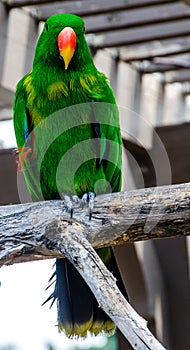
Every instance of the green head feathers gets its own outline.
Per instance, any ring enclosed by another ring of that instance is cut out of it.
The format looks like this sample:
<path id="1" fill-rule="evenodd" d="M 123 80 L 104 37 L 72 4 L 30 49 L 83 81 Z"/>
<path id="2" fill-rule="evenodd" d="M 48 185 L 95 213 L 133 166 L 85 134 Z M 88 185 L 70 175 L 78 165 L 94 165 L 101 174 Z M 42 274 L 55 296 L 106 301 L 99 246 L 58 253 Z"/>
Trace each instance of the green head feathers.
<path id="1" fill-rule="evenodd" d="M 50 66 L 55 66 L 66 69 L 70 68 L 74 71 L 77 65 L 77 67 L 85 65 L 92 62 L 91 56 L 87 45 L 84 33 L 84 24 L 83 20 L 79 17 L 75 15 L 67 14 L 57 14 L 59 15 L 54 15 L 48 18 L 44 25 L 44 27 L 37 44 L 33 66 L 34 70 L 36 65 L 43 64 Z"/>

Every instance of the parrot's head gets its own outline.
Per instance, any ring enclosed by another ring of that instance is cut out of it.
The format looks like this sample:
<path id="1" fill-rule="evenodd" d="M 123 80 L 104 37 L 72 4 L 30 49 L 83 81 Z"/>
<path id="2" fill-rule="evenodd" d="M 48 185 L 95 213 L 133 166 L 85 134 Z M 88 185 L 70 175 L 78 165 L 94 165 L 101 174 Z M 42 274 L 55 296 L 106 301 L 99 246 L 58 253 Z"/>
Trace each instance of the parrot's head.
<path id="1" fill-rule="evenodd" d="M 75 15 L 69 14 L 57 14 L 48 18 L 44 25 L 44 28 L 37 43 L 35 55 L 34 64 L 44 63 L 50 65 L 57 65 L 65 70 L 74 69 L 76 65 L 79 69 L 79 67 L 91 60 L 91 56 L 86 42 L 84 31 L 84 24 L 83 20 L 79 17 Z"/>

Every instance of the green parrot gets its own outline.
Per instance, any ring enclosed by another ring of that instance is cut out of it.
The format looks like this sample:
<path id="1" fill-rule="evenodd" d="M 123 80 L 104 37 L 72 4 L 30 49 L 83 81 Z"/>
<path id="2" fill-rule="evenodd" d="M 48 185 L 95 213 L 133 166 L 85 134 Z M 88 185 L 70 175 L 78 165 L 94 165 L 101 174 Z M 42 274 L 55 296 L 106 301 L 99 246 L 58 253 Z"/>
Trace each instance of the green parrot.
<path id="1" fill-rule="evenodd" d="M 19 154 L 20 168 L 24 175 L 29 192 L 33 201 L 46 200 L 70 197 L 92 201 L 93 196 L 102 193 L 121 191 L 121 147 L 122 143 L 117 106 L 113 92 L 105 75 L 99 72 L 93 62 L 85 37 L 84 21 L 79 17 L 69 14 L 58 14 L 50 17 L 46 21 L 36 47 L 32 70 L 21 79 L 17 86 L 14 103 L 14 125 Z M 99 306 L 92 292 L 75 268 L 67 259 L 57 259 L 55 271 L 55 289 L 48 299 L 57 300 L 59 330 L 64 331 L 68 337 L 86 337 L 88 332 L 95 335 L 101 333 L 112 334 L 114 330 L 114 323 Z M 118 285 L 123 294 L 127 296 L 111 247 L 96 250 L 98 254 L 112 273 L 116 276 Z M 91 202 L 89 212 L 93 206 Z M 71 205 L 70 211 L 74 210 Z"/>

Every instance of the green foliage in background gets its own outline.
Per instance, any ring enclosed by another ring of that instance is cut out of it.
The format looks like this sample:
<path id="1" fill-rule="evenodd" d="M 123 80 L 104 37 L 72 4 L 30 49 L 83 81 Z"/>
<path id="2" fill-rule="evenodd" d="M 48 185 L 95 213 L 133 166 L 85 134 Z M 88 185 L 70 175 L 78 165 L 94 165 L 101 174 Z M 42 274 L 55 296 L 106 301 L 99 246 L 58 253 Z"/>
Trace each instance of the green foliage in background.
<path id="1" fill-rule="evenodd" d="M 69 347 L 69 350 L 118 350 L 118 347 L 117 336 L 115 335 L 112 336 L 107 338 L 107 344 L 102 347 L 96 347 L 82 348 L 80 344 L 80 346 L 76 346 L 76 345 L 72 347 Z M 57 350 L 55 346 L 51 344 L 47 344 L 47 350 Z M 10 349 L 6 349 L 4 350 L 8 350 Z"/>
<path id="2" fill-rule="evenodd" d="M 0 350 L 18 350 L 18 348 L 14 345 L 7 345 L 3 346 L 0 346 Z"/>
<path id="3" fill-rule="evenodd" d="M 81 348 L 83 347 L 79 346 L 81 347 L 75 345 L 75 346 L 69 348 L 69 350 L 118 350 L 117 336 L 116 335 L 110 336 L 112 337 L 107 338 L 107 342 L 105 346 L 101 347 Z M 1 346 L 0 344 L 0 350 L 20 350 L 14 345 L 9 345 Z M 46 346 L 46 350 L 57 350 L 57 349 L 53 344 L 49 343 L 47 343 Z"/>

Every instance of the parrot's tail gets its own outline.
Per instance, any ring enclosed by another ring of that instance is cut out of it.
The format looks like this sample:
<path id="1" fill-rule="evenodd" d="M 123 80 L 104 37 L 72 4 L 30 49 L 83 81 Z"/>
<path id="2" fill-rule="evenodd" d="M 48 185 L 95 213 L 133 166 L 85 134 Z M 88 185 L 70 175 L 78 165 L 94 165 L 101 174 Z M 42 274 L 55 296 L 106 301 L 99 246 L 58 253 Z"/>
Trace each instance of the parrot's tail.
<path id="1" fill-rule="evenodd" d="M 105 333 L 109 335 L 114 334 L 115 326 L 113 322 L 105 312 L 99 307 L 98 303 L 89 287 L 73 265 L 66 259 L 56 259 L 56 269 L 55 273 L 56 279 L 55 290 L 47 300 L 53 299 L 53 303 L 55 299 L 57 299 L 58 317 L 58 326 L 60 331 L 64 331 L 67 336 L 71 338 L 74 337 L 86 337 L 88 332 L 94 335 L 101 333 Z M 119 282 L 118 285 L 120 289 L 121 285 L 126 297 L 126 292 L 122 283 L 120 275 L 118 277 L 119 270 L 118 270 L 114 256 L 113 256 L 110 261 L 106 264 L 113 273 Z M 102 251 L 104 248 L 98 250 L 98 253 Z M 110 247 L 105 249 L 109 249 L 112 251 Z"/>

